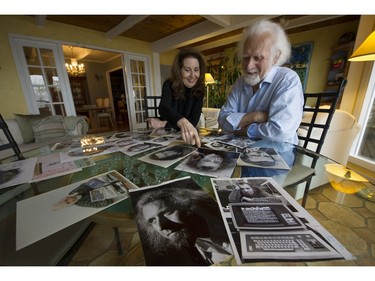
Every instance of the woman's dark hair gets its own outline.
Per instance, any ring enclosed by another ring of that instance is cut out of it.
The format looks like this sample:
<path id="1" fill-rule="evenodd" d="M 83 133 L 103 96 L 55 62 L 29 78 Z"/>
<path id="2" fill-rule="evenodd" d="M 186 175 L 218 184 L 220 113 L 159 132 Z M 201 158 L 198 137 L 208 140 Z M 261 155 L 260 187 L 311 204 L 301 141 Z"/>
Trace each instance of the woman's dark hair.
<path id="1" fill-rule="evenodd" d="M 204 79 L 206 71 L 206 63 L 202 54 L 198 51 L 192 48 L 184 48 L 179 51 L 175 58 L 172 66 L 171 73 L 172 87 L 173 93 L 176 99 L 183 99 L 184 97 L 185 87 L 181 75 L 181 71 L 183 64 L 185 58 L 196 58 L 199 63 L 200 72 L 200 76 L 196 84 L 192 89 L 192 95 L 199 96 L 204 94 L 205 85 L 204 84 Z"/>

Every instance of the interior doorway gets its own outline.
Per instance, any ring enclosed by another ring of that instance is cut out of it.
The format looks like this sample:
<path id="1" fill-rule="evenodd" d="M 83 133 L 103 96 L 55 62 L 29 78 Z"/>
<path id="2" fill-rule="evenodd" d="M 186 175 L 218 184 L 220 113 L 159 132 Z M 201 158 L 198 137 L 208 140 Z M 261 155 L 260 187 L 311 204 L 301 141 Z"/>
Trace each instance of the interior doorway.
<path id="1" fill-rule="evenodd" d="M 129 123 L 128 108 L 126 98 L 126 89 L 123 70 L 124 69 L 120 68 L 115 70 L 107 72 L 107 76 L 109 76 L 109 92 L 112 96 L 113 103 L 116 120 L 117 128 L 119 130 L 123 130 L 128 131 L 130 127 Z"/>

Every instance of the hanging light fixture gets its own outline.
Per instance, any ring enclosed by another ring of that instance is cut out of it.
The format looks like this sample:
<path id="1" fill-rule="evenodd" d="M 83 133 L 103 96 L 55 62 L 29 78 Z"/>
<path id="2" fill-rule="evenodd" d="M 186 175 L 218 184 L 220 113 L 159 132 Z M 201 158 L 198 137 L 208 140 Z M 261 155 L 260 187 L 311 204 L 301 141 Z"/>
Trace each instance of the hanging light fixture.
<path id="1" fill-rule="evenodd" d="M 72 55 L 71 59 L 71 63 L 70 64 L 66 63 L 65 65 L 69 76 L 76 77 L 85 77 L 86 75 L 86 71 L 83 63 L 81 63 L 79 64 L 77 60 L 74 56 L 73 49 L 72 45 L 71 48 Z"/>

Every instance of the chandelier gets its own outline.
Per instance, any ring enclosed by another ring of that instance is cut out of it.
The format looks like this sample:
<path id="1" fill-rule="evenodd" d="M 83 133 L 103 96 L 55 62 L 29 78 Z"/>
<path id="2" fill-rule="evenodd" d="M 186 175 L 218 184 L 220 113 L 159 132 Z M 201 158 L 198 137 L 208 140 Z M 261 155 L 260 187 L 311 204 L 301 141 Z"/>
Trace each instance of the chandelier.
<path id="1" fill-rule="evenodd" d="M 72 55 L 71 62 L 70 64 L 66 63 L 65 65 L 69 76 L 76 77 L 85 77 L 86 75 L 86 71 L 83 63 L 78 64 L 78 62 L 76 58 L 74 58 L 73 47 L 69 47 L 71 48 Z"/>

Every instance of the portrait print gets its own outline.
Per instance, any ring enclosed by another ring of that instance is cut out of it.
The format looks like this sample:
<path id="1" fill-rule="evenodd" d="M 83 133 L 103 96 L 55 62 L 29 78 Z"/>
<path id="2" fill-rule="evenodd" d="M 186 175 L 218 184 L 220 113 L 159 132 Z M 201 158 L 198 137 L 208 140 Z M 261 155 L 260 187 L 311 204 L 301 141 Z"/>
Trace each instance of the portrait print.
<path id="1" fill-rule="evenodd" d="M 197 150 L 191 154 L 181 163 L 175 168 L 178 170 L 185 171 L 204 175 L 214 177 L 231 177 L 239 157 L 241 153 L 233 152 L 223 151 L 205 148 L 202 147 Z"/>
<path id="2" fill-rule="evenodd" d="M 144 255 L 147 265 L 155 266 L 162 265 L 178 265 L 201 266 L 215 264 L 232 258 L 232 249 L 217 203 L 189 177 L 164 183 L 160 185 L 130 191 L 130 196 L 142 245 Z"/>

